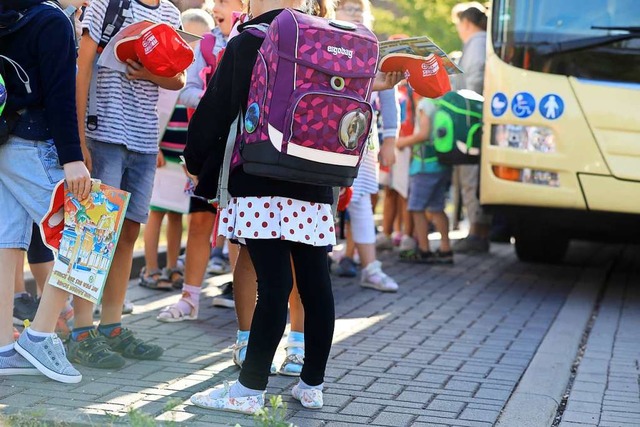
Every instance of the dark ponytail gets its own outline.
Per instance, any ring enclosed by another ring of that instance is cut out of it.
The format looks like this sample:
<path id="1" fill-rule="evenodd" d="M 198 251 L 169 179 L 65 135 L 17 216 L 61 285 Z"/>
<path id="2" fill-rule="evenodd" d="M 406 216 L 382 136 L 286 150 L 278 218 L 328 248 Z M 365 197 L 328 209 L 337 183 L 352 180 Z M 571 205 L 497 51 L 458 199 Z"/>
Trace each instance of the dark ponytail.
<path id="1" fill-rule="evenodd" d="M 476 7 L 472 6 L 458 13 L 458 18 L 460 21 L 467 20 L 480 29 L 485 32 L 487 28 L 487 17 L 485 13 Z"/>

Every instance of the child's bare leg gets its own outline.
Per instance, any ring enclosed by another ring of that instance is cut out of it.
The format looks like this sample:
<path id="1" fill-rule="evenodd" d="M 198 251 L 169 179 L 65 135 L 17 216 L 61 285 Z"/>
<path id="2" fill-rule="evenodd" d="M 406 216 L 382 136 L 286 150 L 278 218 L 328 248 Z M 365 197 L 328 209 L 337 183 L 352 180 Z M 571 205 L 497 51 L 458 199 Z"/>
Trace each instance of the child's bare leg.
<path id="1" fill-rule="evenodd" d="M 0 346 L 8 345 L 13 342 L 13 335 L 12 318 L 13 312 L 15 277 L 18 264 L 23 257 L 23 252 L 19 249 L 0 249 L 0 277 L 4 282 L 0 287 Z"/>
<path id="2" fill-rule="evenodd" d="M 140 223 L 125 219 L 119 240 L 114 255 L 111 268 L 107 279 L 102 301 L 102 309 L 101 324 L 113 324 L 121 322 L 122 314 L 122 309 L 131 272 L 134 247 L 136 241 L 139 234 L 140 227 Z"/>
<path id="3" fill-rule="evenodd" d="M 167 227 L 167 268 L 176 268 L 181 246 L 182 233 L 183 229 L 182 218 L 182 214 L 174 212 L 168 212 L 167 216 L 168 220 Z"/>
<path id="4" fill-rule="evenodd" d="M 448 252 L 451 250 L 449 236 L 448 237 L 449 225 L 449 221 L 447 215 L 443 211 L 439 212 L 432 212 L 432 220 L 437 231 L 441 234 L 441 238 L 440 249 L 443 252 Z"/>
<path id="5" fill-rule="evenodd" d="M 34 278 L 35 279 L 38 290 L 42 295 L 44 287 L 48 280 L 54 265 L 54 261 L 48 261 L 46 262 L 29 264 L 29 267 Z"/>
<path id="6" fill-rule="evenodd" d="M 428 223 L 427 218 L 424 212 L 412 212 L 414 227 L 418 242 L 418 246 L 421 251 L 426 252 L 430 250 L 428 236 Z"/>
<path id="7" fill-rule="evenodd" d="M 159 270 L 158 259 L 158 250 L 159 240 L 162 222 L 165 216 L 165 212 L 151 210 L 149 214 L 148 221 L 145 226 L 144 233 L 145 268 L 146 276 L 151 272 Z"/>
<path id="8" fill-rule="evenodd" d="M 385 187 L 384 193 L 385 197 L 383 207 L 383 232 L 385 236 L 390 236 L 394 230 L 394 222 L 396 221 L 397 213 L 397 205 L 398 193 L 394 190 L 389 187 Z"/>
<path id="9" fill-rule="evenodd" d="M 241 331 L 250 331 L 251 325 L 255 308 L 257 291 L 257 282 L 256 273 L 254 268 L 248 251 L 245 246 L 241 246 L 233 274 L 233 288 L 236 314 L 238 321 L 238 329 Z"/>
<path id="10" fill-rule="evenodd" d="M 33 330 L 38 332 L 53 333 L 55 329 L 58 318 L 66 303 L 69 295 L 67 292 L 47 284 L 44 287 L 43 292 L 37 313 L 33 322 L 30 327 Z"/>
<path id="11" fill-rule="evenodd" d="M 211 246 L 210 239 L 213 230 L 215 219 L 215 213 L 204 212 L 195 212 L 190 215 L 186 254 L 185 284 L 196 287 L 201 287 L 206 271 Z"/>

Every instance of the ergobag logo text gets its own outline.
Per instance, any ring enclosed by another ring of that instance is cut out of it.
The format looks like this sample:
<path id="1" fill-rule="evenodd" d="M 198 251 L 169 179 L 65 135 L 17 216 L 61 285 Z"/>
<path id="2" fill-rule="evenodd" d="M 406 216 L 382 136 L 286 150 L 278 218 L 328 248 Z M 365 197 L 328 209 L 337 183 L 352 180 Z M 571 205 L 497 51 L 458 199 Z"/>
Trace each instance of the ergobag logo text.
<path id="1" fill-rule="evenodd" d="M 228 172 L 241 166 L 246 173 L 288 181 L 318 185 L 350 186 L 357 174 L 370 131 L 373 114 L 369 100 L 377 67 L 379 53 L 377 37 L 364 26 L 326 20 L 286 9 L 267 27 L 245 27 L 252 35 L 265 38 L 253 69 L 246 113 L 239 121 L 240 134 L 234 141 L 230 135 L 222 171 L 220 202 L 224 206 Z M 342 55 L 339 61 L 334 60 L 336 55 Z"/>
<path id="2" fill-rule="evenodd" d="M 350 59 L 352 59 L 354 54 L 353 50 L 346 49 L 341 47 L 331 46 L 327 46 L 327 51 L 335 56 L 338 55 L 342 55 L 346 56 Z"/>

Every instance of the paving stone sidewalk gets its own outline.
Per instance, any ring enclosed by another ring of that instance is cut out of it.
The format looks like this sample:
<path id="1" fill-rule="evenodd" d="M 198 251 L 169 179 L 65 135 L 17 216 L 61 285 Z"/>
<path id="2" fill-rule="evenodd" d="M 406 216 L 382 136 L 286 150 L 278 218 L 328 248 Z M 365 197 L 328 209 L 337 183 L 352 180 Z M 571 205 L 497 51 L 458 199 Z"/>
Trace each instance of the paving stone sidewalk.
<path id="1" fill-rule="evenodd" d="M 457 256 L 455 266 L 428 266 L 397 263 L 393 253 L 383 254 L 385 270 L 399 281 L 401 289 L 397 294 L 384 294 L 361 288 L 356 280 L 334 279 L 337 318 L 335 339 L 327 372 L 324 408 L 320 411 L 305 410 L 288 395 L 295 379 L 279 376 L 271 377 L 268 392 L 282 395 L 288 406 L 288 420 L 299 427 L 363 425 L 390 426 L 492 426 L 570 291 L 577 283 L 586 266 L 599 261 L 597 246 L 574 246 L 567 266 L 542 266 L 518 263 L 510 245 L 493 245 L 489 256 Z M 238 373 L 231 361 L 231 347 L 237 330 L 233 310 L 209 307 L 210 297 L 220 290 L 211 284 L 204 290 L 199 321 L 174 324 L 159 323 L 155 319 L 158 310 L 177 299 L 179 295 L 143 289 L 131 282 L 129 296 L 137 304 L 134 314 L 125 318 L 125 324 L 166 348 L 164 356 L 156 362 L 135 361 L 114 372 L 79 367 L 85 377 L 79 385 L 63 385 L 37 377 L 16 377 L 0 379 L 0 411 L 87 425 L 106 425 L 132 422 L 128 412 L 134 408 L 159 420 L 171 420 L 190 426 L 234 425 L 251 426 L 254 421 L 249 417 L 200 409 L 188 403 L 189 396 L 227 379 L 235 379 Z M 277 366 L 284 359 L 284 353 L 280 350 L 276 356 Z M 177 406 L 167 411 L 167 402 L 178 402 Z M 212 281 L 221 284 L 225 278 L 217 278 Z M 613 395 L 603 401 L 608 405 Z"/>
<path id="2" fill-rule="evenodd" d="M 588 337 L 584 353 L 578 361 L 577 373 L 571 386 L 566 408 L 562 415 L 560 427 L 588 427 L 592 426 L 613 427 L 640 426 L 640 324 L 640 252 L 637 247 L 627 249 L 619 260 L 610 279 Z"/>

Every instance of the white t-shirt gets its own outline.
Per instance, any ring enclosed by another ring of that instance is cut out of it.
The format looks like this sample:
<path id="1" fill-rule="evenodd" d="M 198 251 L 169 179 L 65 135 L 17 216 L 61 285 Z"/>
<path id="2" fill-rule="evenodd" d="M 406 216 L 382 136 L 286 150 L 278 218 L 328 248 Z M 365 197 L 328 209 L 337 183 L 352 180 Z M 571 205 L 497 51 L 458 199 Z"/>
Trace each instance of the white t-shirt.
<path id="1" fill-rule="evenodd" d="M 93 131 L 86 129 L 87 136 L 102 142 L 124 145 L 130 150 L 135 152 L 153 154 L 158 151 L 158 117 L 156 108 L 158 100 L 159 87 L 153 83 L 143 80 L 129 81 L 123 73 L 104 67 L 99 67 L 97 77 L 97 104 L 98 128 Z M 142 20 L 167 23 L 175 28 L 180 28 L 180 11 L 167 0 L 161 0 L 157 6 L 148 6 L 137 0 L 132 0 L 130 10 L 132 16 L 126 18 L 123 27 Z M 109 0 L 92 0 L 86 11 L 82 24 L 83 30 L 87 29 L 92 39 L 98 43 L 101 37 L 103 23 Z"/>

